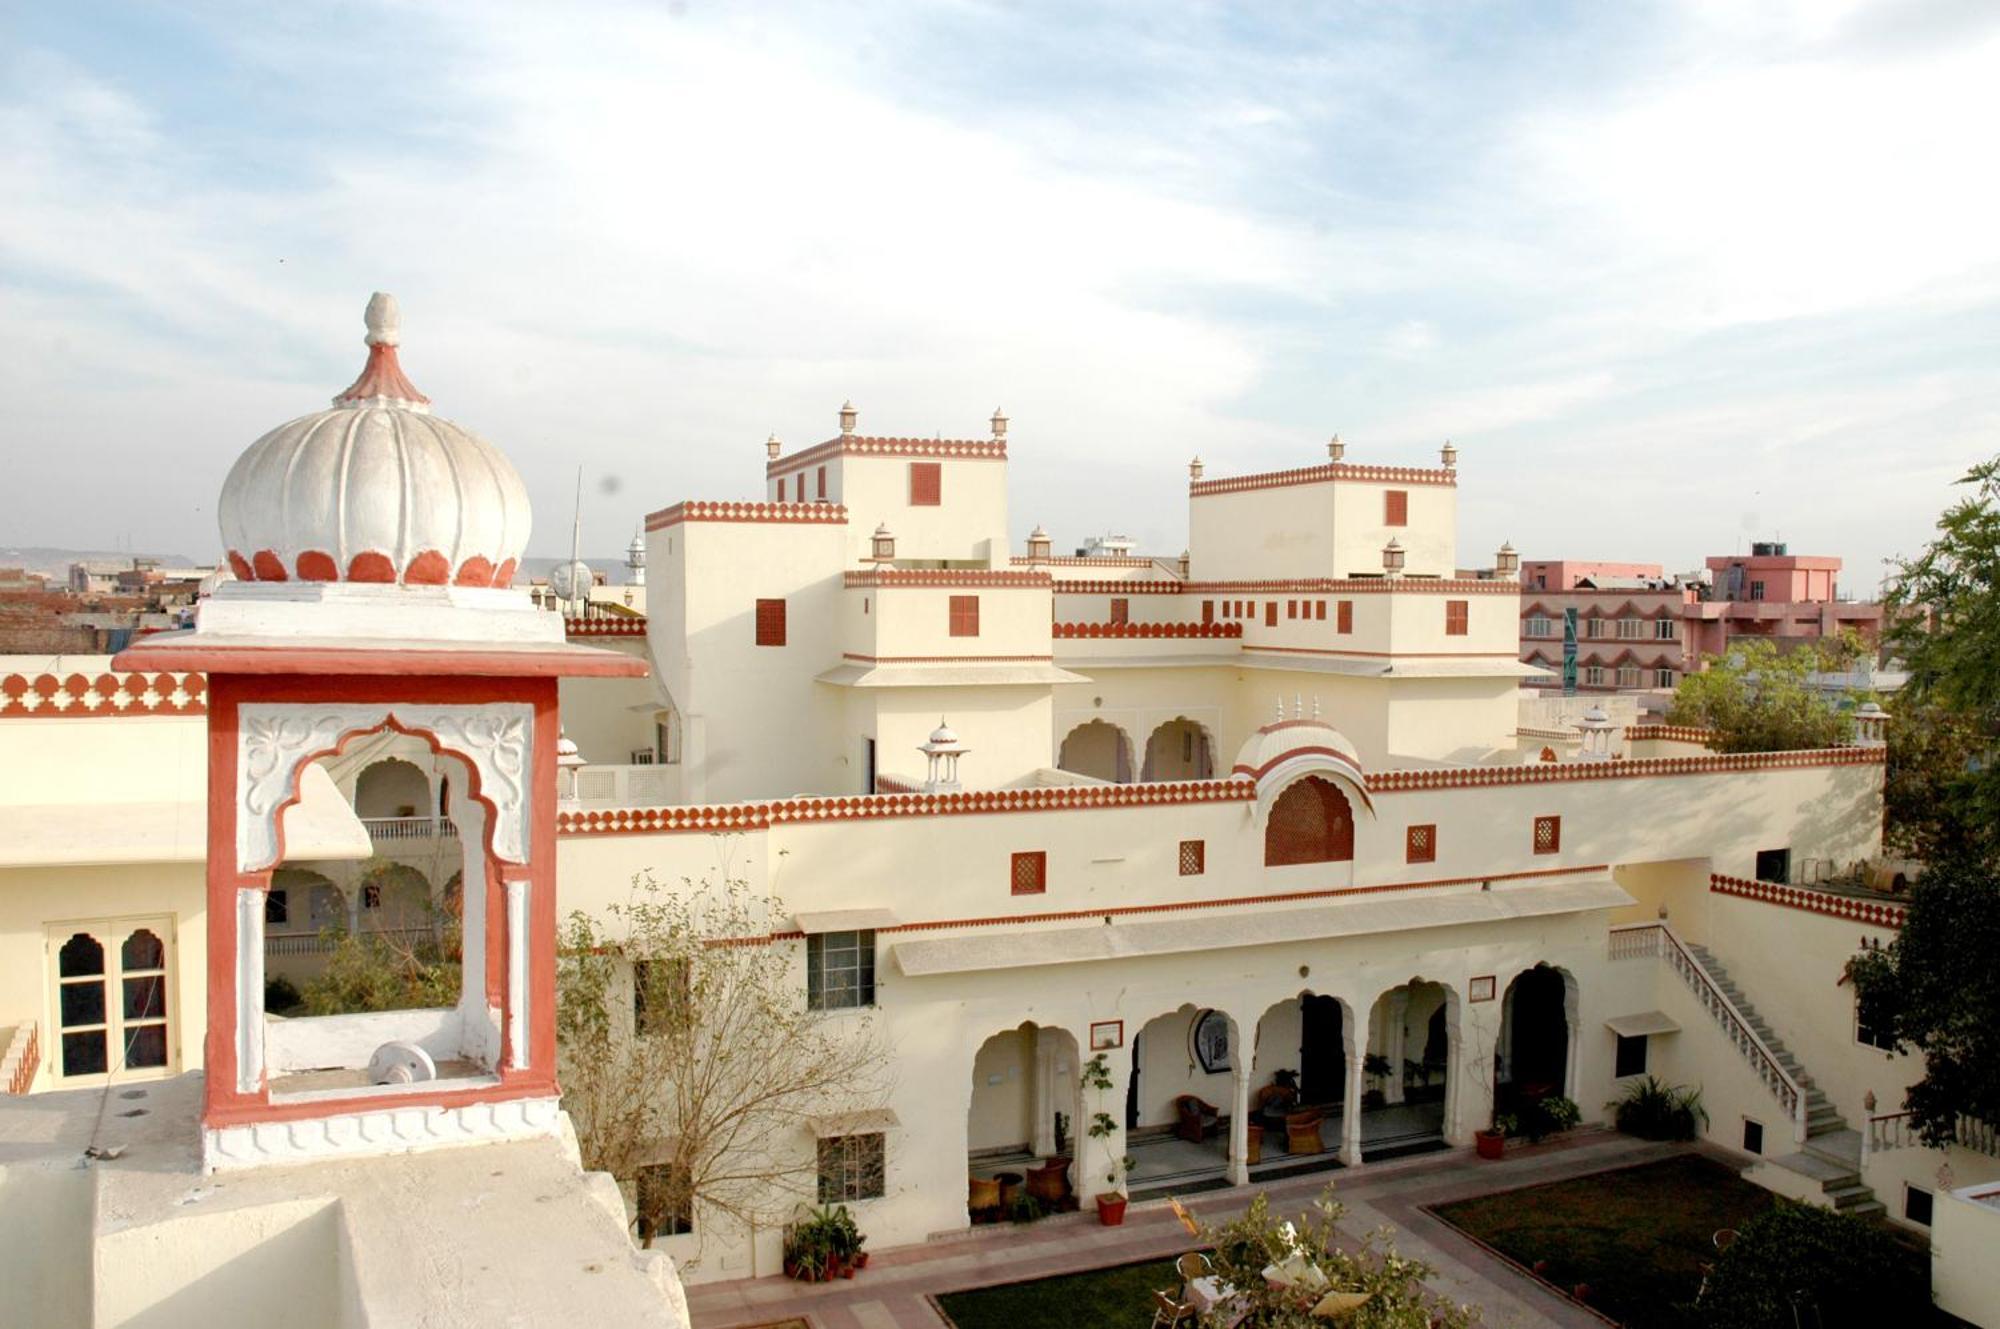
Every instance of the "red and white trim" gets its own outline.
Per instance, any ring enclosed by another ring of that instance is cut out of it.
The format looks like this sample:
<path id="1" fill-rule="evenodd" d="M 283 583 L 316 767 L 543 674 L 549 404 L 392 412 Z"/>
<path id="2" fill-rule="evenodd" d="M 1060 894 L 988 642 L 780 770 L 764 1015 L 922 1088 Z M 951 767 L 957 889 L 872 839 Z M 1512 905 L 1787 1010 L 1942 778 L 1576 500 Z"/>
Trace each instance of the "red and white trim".
<path id="1" fill-rule="evenodd" d="M 1900 904 L 1873 901 L 1781 884 L 1711 873 L 1710 888 L 1713 893 L 1735 896 L 1874 925 L 1902 929 L 1907 918 L 1908 908 Z"/>
<path id="2" fill-rule="evenodd" d="M 921 459 L 1006 460 L 1007 453 L 1005 440 L 953 440 L 845 435 L 839 436 L 791 455 L 783 455 L 767 462 L 767 478 L 843 454 L 866 456 Z"/>
<path id="3" fill-rule="evenodd" d="M 689 500 L 649 514 L 646 519 L 646 529 L 650 532 L 685 523 L 706 522 L 833 525 L 847 523 L 847 511 L 844 505 L 820 502 L 807 503 L 725 502 Z"/>
<path id="4" fill-rule="evenodd" d="M 206 713 L 206 679 L 199 673 L 135 673 L 103 673 L 90 678 L 78 673 L 65 676 L 9 674 L 0 677 L 0 718 L 100 718 L 110 716 L 168 715 L 201 715 Z"/>
<path id="5" fill-rule="evenodd" d="M 1052 663 L 1052 654 L 1000 655 L 924 656 L 877 656 L 844 651 L 842 659 L 869 664 L 976 664 L 999 663 Z"/>
<path id="6" fill-rule="evenodd" d="M 1052 637 L 1058 640 L 1073 639 L 1236 639 L 1242 637 L 1243 625 L 1235 620 L 1203 623 L 1183 622 L 1150 623 L 1060 622 L 1052 624 Z"/>
<path id="7" fill-rule="evenodd" d="M 1373 466 L 1333 463 L 1314 467 L 1189 482 L 1189 496 L 1195 498 L 1227 493 L 1341 481 L 1371 482 L 1448 487 L 1456 487 L 1456 471 L 1438 469 Z"/>
<path id="8" fill-rule="evenodd" d="M 1002 570 L 956 569 L 904 569 L 882 568 L 843 572 L 843 585 L 848 588 L 913 587 L 1015 588 L 1045 589 L 1053 585 L 1052 579 L 1048 573 Z"/>

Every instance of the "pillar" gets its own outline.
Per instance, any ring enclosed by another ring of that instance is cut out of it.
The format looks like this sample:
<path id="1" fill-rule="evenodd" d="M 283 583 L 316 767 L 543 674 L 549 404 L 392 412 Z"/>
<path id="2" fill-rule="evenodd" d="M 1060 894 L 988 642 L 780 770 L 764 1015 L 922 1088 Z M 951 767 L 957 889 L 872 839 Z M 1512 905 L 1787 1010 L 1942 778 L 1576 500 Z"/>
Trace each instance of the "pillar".
<path id="1" fill-rule="evenodd" d="M 1104 1090 L 1085 1089 L 1083 1095 L 1083 1120 L 1077 1124 L 1078 1148 L 1077 1188 L 1080 1199 L 1087 1203 L 1100 1193 L 1129 1190 L 1129 1179 L 1114 1184 L 1107 1182 L 1107 1175 L 1126 1154 L 1124 1112 L 1132 1071 L 1132 1049 L 1129 1039 L 1124 1047 L 1104 1051 L 1112 1087 Z M 1110 1135 L 1101 1139 L 1092 1136 L 1089 1129 L 1091 1121 L 1099 1111 L 1107 1113 L 1113 1123 Z"/>
<path id="2" fill-rule="evenodd" d="M 1061 1034 L 1059 1030 L 1038 1025 L 1033 1033 L 1032 1064 L 1034 1077 L 1031 1096 L 1033 1119 L 1030 1147 L 1037 1158 L 1050 1158 L 1056 1154 L 1054 1116 L 1065 1107 L 1058 1089 Z M 1072 1137 L 1076 1134 L 1077 1124 L 1072 1122 Z"/>
<path id="3" fill-rule="evenodd" d="M 1391 994 L 1387 1003 L 1385 1052 L 1390 1068 L 1384 1087 L 1385 1103 L 1398 1105 L 1404 1101 L 1403 1068 L 1406 1052 L 1408 1008 L 1411 994 L 1409 988 L 1402 988 Z"/>
<path id="4" fill-rule="evenodd" d="M 1363 1071 L 1366 1043 L 1350 1034 L 1346 1050 L 1347 1058 L 1342 1116 L 1342 1136 L 1339 1155 L 1343 1165 L 1357 1168 L 1362 1162 L 1362 1099 Z"/>
<path id="5" fill-rule="evenodd" d="M 1232 1185 L 1247 1185 L 1249 1181 L 1248 1147 L 1249 1131 L 1253 1128 L 1250 1118 L 1251 1075 L 1248 1050 L 1239 1045 L 1235 1049 L 1232 1095 L 1229 1123 L 1227 1177 Z"/>
<path id="6" fill-rule="evenodd" d="M 1454 1035 L 1451 1065 L 1447 1094 L 1446 1141 L 1453 1145 L 1470 1145 L 1474 1133 L 1488 1128 L 1496 1104 L 1495 1031 L 1482 1029 L 1476 1020 L 1465 1019 Z M 1458 1088 L 1462 1076 L 1466 1088 Z"/>

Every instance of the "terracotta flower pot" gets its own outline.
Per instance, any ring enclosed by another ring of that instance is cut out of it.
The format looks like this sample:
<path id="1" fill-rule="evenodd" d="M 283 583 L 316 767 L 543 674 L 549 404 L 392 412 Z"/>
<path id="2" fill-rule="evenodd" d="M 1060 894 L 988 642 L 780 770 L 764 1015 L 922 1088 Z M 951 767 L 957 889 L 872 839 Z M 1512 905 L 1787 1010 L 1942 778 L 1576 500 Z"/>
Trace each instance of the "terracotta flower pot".
<path id="1" fill-rule="evenodd" d="M 1482 1159 L 1496 1160 L 1503 1157 L 1506 1137 L 1502 1133 L 1491 1131 L 1478 1131 L 1475 1136 L 1475 1144 L 1477 1155 Z"/>
<path id="2" fill-rule="evenodd" d="M 1106 1226 L 1117 1226 L 1122 1225 L 1129 1201 L 1128 1197 L 1122 1194 L 1101 1194 L 1095 1197 L 1101 1223 Z"/>

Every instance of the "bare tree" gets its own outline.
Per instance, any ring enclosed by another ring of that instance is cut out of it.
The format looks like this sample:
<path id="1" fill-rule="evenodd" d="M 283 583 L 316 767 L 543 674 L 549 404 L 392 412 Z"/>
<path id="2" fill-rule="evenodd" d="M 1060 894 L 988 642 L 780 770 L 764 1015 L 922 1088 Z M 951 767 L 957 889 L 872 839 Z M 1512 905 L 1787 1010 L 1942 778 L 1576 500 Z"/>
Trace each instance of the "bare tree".
<path id="1" fill-rule="evenodd" d="M 576 1128 L 584 1164 L 633 1185 L 640 1241 L 686 1229 L 697 1207 L 752 1229 L 784 1222 L 815 1195 L 815 1159 L 808 1146 L 812 1121 L 879 1107 L 888 1097 L 888 1047 L 869 1011 L 827 1013 L 808 1009 L 805 975 L 796 943 L 772 936 L 783 907 L 734 879 L 689 881 L 670 891 L 642 872 L 627 901 L 607 907 L 603 920 L 573 912 L 565 927 L 558 981 L 558 1037 L 564 1105 Z"/>

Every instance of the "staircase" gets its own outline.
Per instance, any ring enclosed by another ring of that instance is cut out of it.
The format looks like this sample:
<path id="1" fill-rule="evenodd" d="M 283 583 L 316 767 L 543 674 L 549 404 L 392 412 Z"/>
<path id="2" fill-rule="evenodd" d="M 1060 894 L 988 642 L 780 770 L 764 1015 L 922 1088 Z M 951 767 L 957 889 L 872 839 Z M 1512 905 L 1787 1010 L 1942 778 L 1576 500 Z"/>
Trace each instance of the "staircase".
<path id="1" fill-rule="evenodd" d="M 1885 1207 L 1861 1180 L 1861 1135 L 1847 1123 L 1717 959 L 1705 946 L 1685 941 L 1684 946 L 1792 1080 L 1805 1092 L 1805 1138 L 1796 1153 L 1768 1158 L 1772 1164 L 1818 1183 L 1834 1210 L 1862 1217 L 1884 1214 Z"/>

